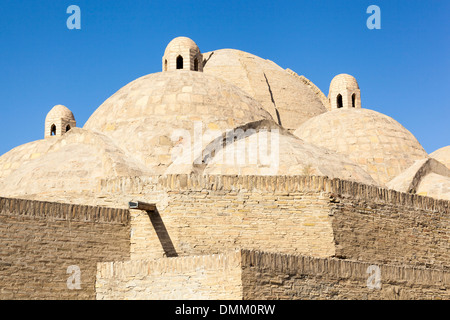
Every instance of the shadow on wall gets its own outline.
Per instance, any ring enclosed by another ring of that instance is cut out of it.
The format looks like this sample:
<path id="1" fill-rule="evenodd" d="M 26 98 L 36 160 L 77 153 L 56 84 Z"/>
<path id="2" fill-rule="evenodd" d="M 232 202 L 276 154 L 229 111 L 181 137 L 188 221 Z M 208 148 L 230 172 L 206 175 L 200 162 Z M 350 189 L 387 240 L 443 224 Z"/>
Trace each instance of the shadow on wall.
<path id="1" fill-rule="evenodd" d="M 177 257 L 178 255 L 169 234 L 165 226 L 160 214 L 157 209 L 153 211 L 146 211 L 154 228 L 163 249 L 165 253 L 166 257 Z"/>

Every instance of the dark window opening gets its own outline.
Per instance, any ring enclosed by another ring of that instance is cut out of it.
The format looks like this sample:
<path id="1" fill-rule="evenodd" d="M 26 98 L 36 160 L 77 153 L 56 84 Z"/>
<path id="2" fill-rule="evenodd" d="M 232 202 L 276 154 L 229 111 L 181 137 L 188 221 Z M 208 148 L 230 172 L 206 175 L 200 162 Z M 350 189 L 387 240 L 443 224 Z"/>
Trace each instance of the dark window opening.
<path id="1" fill-rule="evenodd" d="M 198 60 L 196 57 L 194 60 L 194 71 L 198 71 Z"/>
<path id="2" fill-rule="evenodd" d="M 164 71 L 167 71 L 168 64 L 167 59 L 166 59 L 164 63 Z"/>
<path id="3" fill-rule="evenodd" d="M 182 56 L 178 56 L 176 61 L 177 69 L 183 69 L 183 58 Z"/>
<path id="4" fill-rule="evenodd" d="M 342 96 L 340 93 L 337 97 L 337 108 L 341 108 L 343 107 L 343 103 Z"/>
<path id="5" fill-rule="evenodd" d="M 52 136 L 56 135 L 56 127 L 54 124 L 51 126 L 51 130 L 50 135 Z"/>
<path id="6" fill-rule="evenodd" d="M 67 132 L 71 129 L 70 125 L 67 125 L 66 128 L 66 132 Z"/>
<path id="7" fill-rule="evenodd" d="M 354 93 L 352 96 L 352 107 L 355 108 L 356 95 Z"/>

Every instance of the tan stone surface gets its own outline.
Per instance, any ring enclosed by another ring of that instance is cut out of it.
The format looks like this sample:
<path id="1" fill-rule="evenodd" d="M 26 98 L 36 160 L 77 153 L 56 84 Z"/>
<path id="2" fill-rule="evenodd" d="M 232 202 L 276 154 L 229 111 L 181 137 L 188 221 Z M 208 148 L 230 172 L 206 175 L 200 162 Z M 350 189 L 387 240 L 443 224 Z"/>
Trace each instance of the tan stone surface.
<path id="1" fill-rule="evenodd" d="M 128 210 L 82 206 L 67 204 L 0 198 L 0 233 L 1 237 L 0 254 L 0 300 L 78 300 L 95 299 L 95 281 L 98 262 L 114 260 L 128 260 L 130 256 L 130 230 Z M 80 288 L 75 290 L 70 290 L 67 285 L 68 279 L 73 274 L 67 272 L 69 266 L 77 266 L 80 271 Z"/>
<path id="2" fill-rule="evenodd" d="M 210 255 L 196 256 L 147 260 L 136 260 L 99 263 L 96 281 L 97 300 L 237 300 L 242 299 L 242 275 L 240 251 Z"/>
<path id="3" fill-rule="evenodd" d="M 170 166 L 166 172 L 168 174 L 192 174 L 190 173 L 213 175 L 259 175 L 263 176 L 284 175 L 307 175 L 324 176 L 362 182 L 369 184 L 376 184 L 370 175 L 344 155 L 333 152 L 326 149 L 314 146 L 306 143 L 271 121 L 263 121 L 239 128 L 208 145 L 202 153 L 203 159 L 196 163 L 206 163 L 202 166 L 193 164 L 188 166 L 180 165 L 176 162 Z M 180 163 L 188 162 L 184 160 Z"/>
<path id="4" fill-rule="evenodd" d="M 183 59 L 183 68 L 181 69 L 187 70 L 203 72 L 203 56 L 200 51 L 197 45 L 192 39 L 185 37 L 177 37 L 170 42 L 166 48 L 164 54 L 162 62 L 163 64 L 162 71 L 168 71 L 177 70 L 177 58 L 180 57 Z M 195 65 L 197 66 L 197 70 L 195 70 Z"/>
<path id="5" fill-rule="evenodd" d="M 425 196 L 433 197 L 439 199 L 443 199 L 450 200 L 450 170 L 443 164 L 432 158 L 429 158 L 421 160 L 417 160 L 412 166 L 390 181 L 387 185 L 387 187 L 401 192 L 416 193 Z"/>
<path id="6" fill-rule="evenodd" d="M 59 136 L 67 132 L 68 127 L 69 125 L 69 129 L 76 127 L 76 123 L 75 118 L 72 112 L 66 107 L 62 105 L 55 105 L 47 115 L 45 121 L 45 138 L 52 137 L 52 126 L 55 126 L 55 135 Z"/>
<path id="7" fill-rule="evenodd" d="M 156 173 L 163 172 L 171 162 L 172 148 L 181 142 L 178 137 L 174 140 L 172 135 L 180 132 L 189 132 L 192 146 L 194 142 L 194 125 L 201 122 L 203 133 L 208 129 L 215 130 L 216 134 L 253 121 L 264 119 L 272 119 L 270 115 L 262 109 L 261 105 L 237 87 L 225 81 L 204 73 L 189 71 L 177 70 L 148 75 L 132 82 L 121 89 L 99 107 L 88 120 L 84 127 L 86 129 L 101 132 L 109 137 L 126 152 L 139 160 Z M 202 141 L 206 144 L 210 141 Z"/>
<path id="8" fill-rule="evenodd" d="M 359 86 L 356 80 L 353 76 L 346 74 L 341 74 L 334 77 L 330 83 L 329 94 L 328 96 L 332 110 L 338 109 L 338 96 L 340 95 L 342 99 L 342 104 L 339 108 L 349 109 L 353 108 L 360 109 L 361 107 L 361 94 Z"/>
<path id="9" fill-rule="evenodd" d="M 23 145 L 17 147 L 4 154 L 0 158 L 0 179 L 10 174 L 15 170 L 28 162 L 38 158 L 47 153 L 51 146 L 55 143 L 58 138 L 53 136 L 51 139 L 39 140 L 27 143 Z"/>
<path id="10" fill-rule="evenodd" d="M 400 124 L 392 118 L 375 111 L 366 109 L 337 109 L 314 118 L 300 126 L 294 133 L 298 137 L 311 144 L 323 147 L 333 151 L 347 155 L 353 161 L 367 171 L 374 180 L 381 184 L 385 184 L 412 165 L 414 161 L 428 157 L 426 152 L 414 136 Z"/>
<path id="11" fill-rule="evenodd" d="M 256 252 L 242 249 L 242 282 L 244 299 L 249 300 L 385 300 L 450 300 L 450 272 L 423 268 L 414 268 L 410 266 L 395 266 L 384 263 L 372 263 L 359 261 L 330 258 L 324 259 L 305 256 L 279 254 L 267 252 Z M 380 289 L 369 288 L 367 284 L 370 275 L 368 271 L 370 266 L 380 268 Z"/>
<path id="12" fill-rule="evenodd" d="M 439 199 L 450 200 L 450 176 L 445 176 L 434 173 L 430 173 L 430 174 L 424 177 L 421 181 L 417 189 L 417 193 L 421 195 L 435 198 Z"/>
<path id="13" fill-rule="evenodd" d="M 202 54 L 206 63 L 204 67 L 204 73 L 212 74 L 228 81 L 240 87 L 256 100 L 271 114 L 273 119 L 287 129 L 294 130 L 303 122 L 328 110 L 314 90 L 297 76 L 293 75 L 273 62 L 242 51 L 230 49 L 222 49 Z"/>
<path id="14" fill-rule="evenodd" d="M 62 195 L 74 193 L 81 193 L 95 190 L 100 179 L 109 177 L 128 176 L 140 176 L 148 174 L 147 169 L 116 147 L 108 137 L 79 128 L 75 128 L 62 136 L 49 140 L 42 140 L 15 150 L 5 155 L 8 161 L 15 159 L 17 168 L 0 179 L 0 185 L 1 195 L 10 197 L 25 196 L 30 198 L 59 200 Z M 33 154 L 29 152 L 37 150 L 43 151 L 42 155 L 33 159 Z"/>
<path id="15" fill-rule="evenodd" d="M 431 157 L 437 160 L 445 165 L 450 169 L 450 146 L 447 146 L 437 150 L 430 154 L 430 158 Z"/>

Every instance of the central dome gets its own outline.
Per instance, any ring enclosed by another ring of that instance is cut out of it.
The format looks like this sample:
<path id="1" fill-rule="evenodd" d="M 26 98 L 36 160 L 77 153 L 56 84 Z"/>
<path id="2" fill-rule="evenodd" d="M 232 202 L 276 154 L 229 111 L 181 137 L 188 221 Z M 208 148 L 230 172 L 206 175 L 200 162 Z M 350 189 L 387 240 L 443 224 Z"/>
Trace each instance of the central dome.
<path id="1" fill-rule="evenodd" d="M 320 91 L 312 82 L 302 76 L 299 76 L 291 71 L 289 72 L 271 61 L 263 59 L 250 53 L 232 49 L 222 49 L 207 53 L 202 53 L 205 61 L 203 72 L 214 75 L 231 83 L 241 88 L 262 105 L 265 110 L 269 112 L 278 124 L 289 130 L 295 130 L 302 123 L 316 116 L 328 111 L 322 100 L 327 100 L 325 96 Z"/>
<path id="2" fill-rule="evenodd" d="M 103 133 L 112 138 L 114 142 L 126 151 L 131 153 L 147 165 L 162 170 L 171 163 L 171 150 L 177 143 L 177 138 L 173 136 L 182 131 L 189 132 L 192 138 L 195 124 L 202 126 L 202 130 L 212 130 L 217 134 L 249 122 L 266 119 L 273 120 L 269 113 L 263 110 L 261 105 L 237 87 L 225 81 L 204 73 L 180 70 L 147 75 L 130 83 L 118 91 L 101 105 L 88 120 L 83 128 Z"/>

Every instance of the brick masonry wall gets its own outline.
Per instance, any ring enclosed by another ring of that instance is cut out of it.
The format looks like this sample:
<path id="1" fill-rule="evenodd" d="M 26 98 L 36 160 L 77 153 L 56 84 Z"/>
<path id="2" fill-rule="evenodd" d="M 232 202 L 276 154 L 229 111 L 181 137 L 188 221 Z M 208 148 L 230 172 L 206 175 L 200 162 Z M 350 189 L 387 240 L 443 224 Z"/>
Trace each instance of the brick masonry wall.
<path id="1" fill-rule="evenodd" d="M 129 240 L 130 230 L 128 210 L 104 208 L 64 204 L 24 200 L 0 198 L 0 299 L 95 299 L 95 279 L 97 262 L 101 261 L 129 259 Z M 79 266 L 81 274 L 81 289 L 68 290 L 67 281 L 72 274 L 67 272 L 68 266 Z"/>
<path id="2" fill-rule="evenodd" d="M 332 218 L 332 225 L 336 247 L 336 256 L 342 258 L 376 263 L 405 264 L 430 267 L 450 270 L 450 221 L 449 202 L 387 190 L 370 188 L 357 184 L 349 185 L 348 182 L 346 187 L 341 190 L 340 195 L 333 198 L 331 210 Z M 360 196 L 356 195 L 353 187 L 357 192 L 359 187 Z"/>
<path id="3" fill-rule="evenodd" d="M 136 199 L 156 203 L 159 211 L 159 217 L 152 222 L 147 214 L 140 212 L 132 212 L 132 256 L 144 259 L 162 257 L 165 253 L 155 230 L 170 244 L 166 249 L 174 248 L 177 255 L 220 253 L 223 249 L 243 248 L 327 257 L 332 256 L 375 263 L 406 264 L 448 268 L 450 264 L 450 220 L 450 202 L 347 181 L 312 176 L 308 177 L 204 176 L 169 175 L 138 179 L 119 179 L 102 181 L 99 187 L 99 195 L 122 194 L 133 195 Z"/>
<path id="4" fill-rule="evenodd" d="M 369 278 L 373 273 L 367 273 L 370 263 L 342 260 L 331 258 L 318 258 L 302 256 L 277 254 L 242 250 L 242 276 L 243 298 L 247 300 L 281 300 L 300 299 L 309 300 L 316 299 L 323 300 L 336 299 L 351 300 L 355 299 L 359 300 L 408 299 L 418 300 L 443 299 L 450 300 L 450 272 L 446 271 L 421 268 L 414 268 L 407 266 L 377 265 L 380 269 L 380 289 L 369 288 L 367 284 Z"/>
<path id="5" fill-rule="evenodd" d="M 224 185 L 218 188 L 212 183 L 206 182 L 187 180 L 186 176 L 172 179 L 173 186 L 161 192 L 167 185 L 168 181 L 159 181 L 156 189 L 149 190 L 139 186 L 142 193 L 135 198 L 144 201 L 157 203 L 158 212 L 148 214 L 141 211 L 131 210 L 131 259 L 144 259 L 176 256 L 199 255 L 220 253 L 226 250 L 234 250 L 242 247 L 289 253 L 299 253 L 320 256 L 329 256 L 334 254 L 333 237 L 329 215 L 329 198 L 317 190 L 289 191 L 284 190 L 270 191 L 251 189 L 252 181 L 241 188 L 234 188 L 229 181 L 223 180 Z M 117 184 L 113 188 L 117 193 Z"/>
<path id="6" fill-rule="evenodd" d="M 99 263 L 98 267 L 96 287 L 98 300 L 175 300 L 202 300 L 206 299 L 221 300 L 233 300 L 242 299 L 241 262 L 241 251 L 236 251 L 215 255 L 167 258 L 152 260 L 134 260 L 121 262 Z"/>

